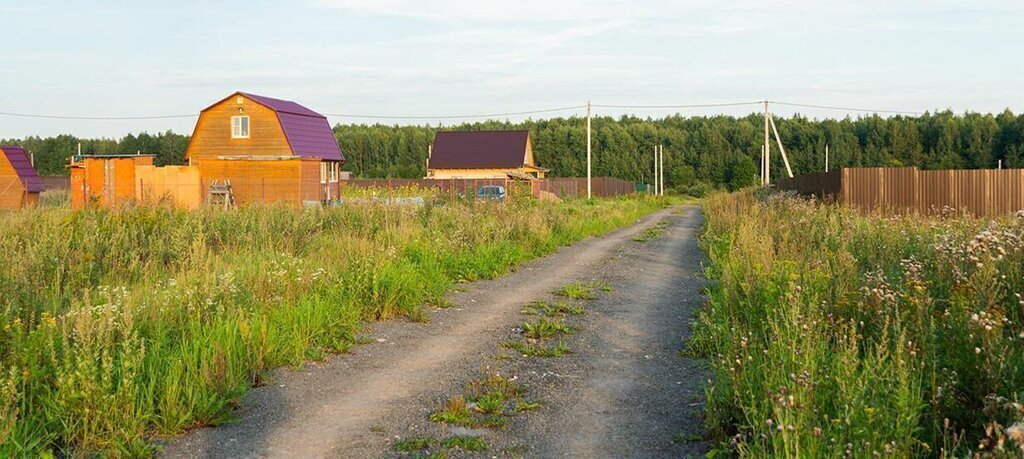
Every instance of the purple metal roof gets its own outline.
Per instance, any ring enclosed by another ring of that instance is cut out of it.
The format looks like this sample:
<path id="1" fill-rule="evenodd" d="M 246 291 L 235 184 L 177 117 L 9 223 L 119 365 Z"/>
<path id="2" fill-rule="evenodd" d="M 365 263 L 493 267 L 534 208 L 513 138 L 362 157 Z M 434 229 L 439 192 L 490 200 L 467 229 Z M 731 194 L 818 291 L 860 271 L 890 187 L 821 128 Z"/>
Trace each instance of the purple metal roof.
<path id="1" fill-rule="evenodd" d="M 0 149 L 6 157 L 21 180 L 27 191 L 35 193 L 42 192 L 45 188 L 41 180 L 32 166 L 28 155 L 22 147 L 12 146 L 0 146 Z"/>
<path id="2" fill-rule="evenodd" d="M 450 168 L 519 168 L 524 166 L 529 131 L 440 131 L 436 133 L 428 166 L 429 169 Z"/>
<path id="3" fill-rule="evenodd" d="M 246 93 L 239 93 L 275 111 L 294 154 L 301 157 L 316 158 L 333 161 L 345 161 L 344 157 L 326 117 L 294 102 Z"/>

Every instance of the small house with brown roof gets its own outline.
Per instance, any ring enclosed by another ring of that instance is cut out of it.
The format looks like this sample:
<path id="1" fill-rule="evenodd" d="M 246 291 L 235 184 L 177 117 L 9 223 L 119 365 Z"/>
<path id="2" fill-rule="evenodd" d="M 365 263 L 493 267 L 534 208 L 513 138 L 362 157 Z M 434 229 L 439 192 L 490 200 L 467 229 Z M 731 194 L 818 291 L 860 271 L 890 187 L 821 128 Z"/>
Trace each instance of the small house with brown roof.
<path id="1" fill-rule="evenodd" d="M 201 187 L 204 193 L 210 188 L 230 182 L 236 203 L 285 201 L 300 204 L 315 203 L 337 199 L 340 171 L 345 159 L 326 117 L 295 102 L 242 92 L 236 92 L 202 110 L 185 156 L 187 163 L 200 169 Z"/>
<path id="2" fill-rule="evenodd" d="M 0 146 L 0 209 L 20 209 L 26 207 L 34 207 L 38 202 L 39 195 L 44 189 L 43 184 L 36 172 L 26 151 L 19 146 Z"/>
<path id="3" fill-rule="evenodd" d="M 536 165 L 534 159 L 529 131 L 525 130 L 514 131 L 440 131 L 436 133 L 427 161 L 427 179 L 496 179 L 519 178 L 524 179 L 543 178 L 547 170 Z"/>

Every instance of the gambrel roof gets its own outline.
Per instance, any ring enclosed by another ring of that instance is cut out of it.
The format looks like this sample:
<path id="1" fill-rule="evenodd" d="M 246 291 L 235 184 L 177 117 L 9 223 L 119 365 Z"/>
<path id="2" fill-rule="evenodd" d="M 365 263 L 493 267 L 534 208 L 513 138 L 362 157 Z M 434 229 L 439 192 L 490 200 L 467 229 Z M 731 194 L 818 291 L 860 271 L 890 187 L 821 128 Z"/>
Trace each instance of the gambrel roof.
<path id="1" fill-rule="evenodd" d="M 5 156 L 12 166 L 15 172 L 28 192 L 36 193 L 44 191 L 45 187 L 35 170 L 28 155 L 23 148 L 16 146 L 0 146 L 0 152 Z"/>

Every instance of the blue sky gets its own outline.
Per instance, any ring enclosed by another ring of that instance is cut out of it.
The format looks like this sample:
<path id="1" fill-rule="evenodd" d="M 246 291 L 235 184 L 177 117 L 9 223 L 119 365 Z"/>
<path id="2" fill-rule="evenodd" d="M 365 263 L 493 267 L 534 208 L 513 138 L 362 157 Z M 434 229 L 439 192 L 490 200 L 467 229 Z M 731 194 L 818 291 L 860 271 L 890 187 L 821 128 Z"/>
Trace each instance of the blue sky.
<path id="1" fill-rule="evenodd" d="M 905 0 L 826 1 L 586 0 L 382 0 L 94 2 L 0 0 L 0 112 L 93 116 L 193 114 L 237 89 L 292 100 L 324 113 L 422 115 L 507 112 L 584 104 L 691 104 L 768 99 L 882 109 L 979 111 L 1024 110 L 1024 1 Z M 67 133 L 90 137 L 170 130 L 190 134 L 195 119 L 91 121 L 47 120 L 0 116 L 0 138 Z M 660 116 L 673 110 L 604 110 L 598 113 Z M 757 107 L 688 111 L 684 114 L 747 113 Z M 844 112 L 798 109 L 810 117 L 845 116 Z M 775 113 L 790 114 L 793 108 L 776 107 Z M 332 123 L 364 120 L 332 117 Z"/>

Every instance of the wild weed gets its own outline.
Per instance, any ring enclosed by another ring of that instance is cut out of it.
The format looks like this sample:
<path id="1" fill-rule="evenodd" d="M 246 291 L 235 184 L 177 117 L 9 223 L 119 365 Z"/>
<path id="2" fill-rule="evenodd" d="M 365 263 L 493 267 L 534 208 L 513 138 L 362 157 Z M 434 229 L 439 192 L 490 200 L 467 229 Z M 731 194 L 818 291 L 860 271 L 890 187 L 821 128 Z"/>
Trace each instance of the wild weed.
<path id="1" fill-rule="evenodd" d="M 559 340 L 557 344 L 550 346 L 542 341 L 530 343 L 519 341 L 505 341 L 500 344 L 505 347 L 515 351 L 523 356 L 532 357 L 558 357 L 566 354 L 571 353 L 571 349 L 563 340 Z"/>
<path id="2" fill-rule="evenodd" d="M 1009 455 L 1019 447 L 1013 426 L 1024 421 L 1024 304 L 1024 220 L 862 215 L 844 207 L 779 196 L 759 198 L 749 193 L 710 196 L 703 207 L 708 220 L 701 240 L 711 262 L 707 274 L 715 280 L 689 344 L 691 354 L 709 357 L 716 377 L 707 389 L 707 416 L 719 441 L 740 456 L 932 456 Z"/>
<path id="3" fill-rule="evenodd" d="M 667 221 L 662 220 L 652 227 L 644 230 L 639 234 L 631 238 L 635 242 L 645 243 L 654 238 L 660 236 L 669 225 Z"/>
<path id="4" fill-rule="evenodd" d="M 458 425 L 468 425 L 472 423 L 472 414 L 466 401 L 462 396 L 454 396 L 442 402 L 437 408 L 429 417 L 430 421 Z"/>
<path id="5" fill-rule="evenodd" d="M 525 322 L 522 326 L 524 336 L 531 339 L 543 339 L 552 337 L 558 334 L 568 335 L 573 333 L 573 329 L 559 319 L 549 319 L 544 316 L 534 321 Z"/>
<path id="6" fill-rule="evenodd" d="M 521 412 L 532 411 L 536 410 L 540 408 L 540 403 L 535 401 L 520 401 L 516 403 L 514 408 L 516 412 Z"/>
<path id="7" fill-rule="evenodd" d="M 428 437 L 414 437 L 410 438 L 404 439 L 397 441 L 394 445 L 395 452 L 414 452 L 426 450 L 437 444 L 435 439 Z"/>
<path id="8" fill-rule="evenodd" d="M 570 299 L 579 300 L 590 300 L 594 299 L 598 296 L 594 291 L 594 283 L 574 282 L 564 286 L 555 292 L 557 294 Z"/>
<path id="9" fill-rule="evenodd" d="M 576 315 L 582 315 L 584 312 L 583 304 L 561 300 L 550 302 L 542 300 L 538 300 L 525 305 L 520 313 L 527 315 L 542 315 L 550 318 L 563 316 L 567 314 Z"/>
<path id="10" fill-rule="evenodd" d="M 72 211 L 63 205 L 0 214 L 0 389 L 0 456 L 132 456 L 152 453 L 145 439 L 229 420 L 235 403 L 248 387 L 263 384 L 269 370 L 344 351 L 356 343 L 361 322 L 401 316 L 424 320 L 424 304 L 440 306 L 457 281 L 499 276 L 528 259 L 549 253 L 558 247 L 626 225 L 663 204 L 652 199 L 641 197 L 557 204 L 524 202 L 515 206 L 476 206 L 461 202 L 427 203 L 422 207 L 365 203 L 318 209 L 297 209 L 284 206 L 254 206 L 228 210 L 206 209 L 190 212 L 159 206 L 129 206 L 121 209 Z"/>
<path id="11" fill-rule="evenodd" d="M 446 450 L 451 449 L 458 449 L 471 452 L 479 452 L 486 451 L 489 447 L 486 441 L 480 437 L 476 436 L 457 436 L 450 438 L 443 443 L 443 446 Z"/>

